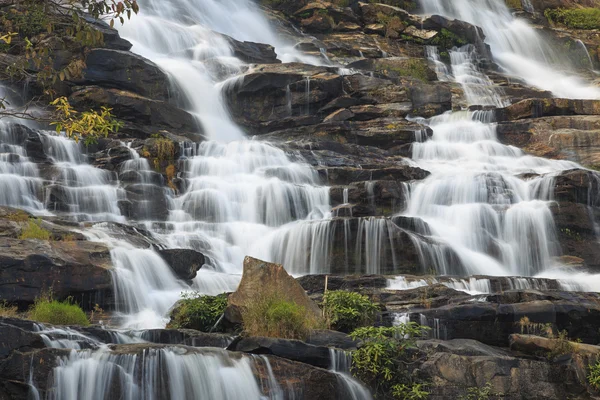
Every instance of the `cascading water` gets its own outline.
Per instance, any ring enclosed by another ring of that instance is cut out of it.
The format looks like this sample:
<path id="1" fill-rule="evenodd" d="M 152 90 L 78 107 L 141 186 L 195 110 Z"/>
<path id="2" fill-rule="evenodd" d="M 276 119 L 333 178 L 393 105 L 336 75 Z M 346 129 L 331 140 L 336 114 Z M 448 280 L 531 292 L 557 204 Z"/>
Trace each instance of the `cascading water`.
<path id="1" fill-rule="evenodd" d="M 458 263 L 442 254 L 438 247 L 426 244 L 419 245 L 423 260 L 434 264 L 439 274 L 462 275 L 480 274 L 495 275 L 519 275 L 530 276 L 541 273 L 557 263 L 552 259 L 559 254 L 553 219 L 547 203 L 553 198 L 550 190 L 554 173 L 580 166 L 571 162 L 550 160 L 528 156 L 517 148 L 500 144 L 496 137 L 496 126 L 493 122 L 493 112 L 486 111 L 470 112 L 464 111 L 451 113 L 419 121 L 431 127 L 434 133 L 431 139 L 413 144 L 413 159 L 418 165 L 432 173 L 430 177 L 412 186 L 406 215 L 421 218 L 426 224 L 418 224 L 423 235 L 433 237 L 447 243 L 459 259 Z M 495 57 L 501 62 L 526 55 L 532 59 L 534 73 L 542 74 L 552 66 L 554 53 L 524 21 L 514 20 L 503 1 L 489 0 L 476 5 L 470 0 L 453 1 L 421 0 L 424 11 L 464 20 L 483 27 Z M 463 87 L 469 105 L 506 105 L 493 87 L 491 80 L 474 66 L 473 47 L 453 50 L 451 57 L 454 79 Z M 567 92 L 561 85 L 552 87 L 538 86 L 553 90 L 558 95 L 579 98 L 600 97 L 599 91 L 570 82 Z M 510 70 L 510 62 L 505 68 L 526 80 L 531 71 L 525 72 L 520 68 Z M 526 173 L 532 174 L 538 178 L 526 181 L 517 176 Z M 568 79 L 553 71 L 556 81 L 563 82 Z"/>
<path id="2" fill-rule="evenodd" d="M 67 212 L 69 217 L 81 221 L 110 221 L 125 222 L 125 218 L 121 214 L 118 205 L 118 201 L 125 198 L 124 191 L 118 186 L 118 182 L 114 173 L 96 168 L 86 163 L 81 144 L 62 136 L 56 136 L 42 133 L 41 138 L 47 153 L 52 159 L 59 173 L 54 177 L 54 184 L 49 189 L 49 195 L 47 207 L 52 211 L 58 211 Z M 56 198 L 55 202 L 52 197 Z"/>
<path id="3" fill-rule="evenodd" d="M 490 44 L 494 59 L 508 74 L 524 80 L 530 85 L 551 91 L 557 96 L 561 97 L 581 99 L 600 99 L 600 88 L 588 86 L 581 80 L 571 74 L 567 75 L 560 72 L 557 68 L 565 67 L 565 59 L 538 32 L 525 21 L 514 17 L 503 0 L 419 0 L 424 13 L 441 15 L 449 18 L 462 20 L 473 24 L 482 28 L 486 37 L 486 42 Z"/>
<path id="4" fill-rule="evenodd" d="M 81 351 L 72 351 L 70 355 L 61 359 L 59 366 L 54 369 L 48 400 L 76 400 L 81 399 L 104 400 L 113 396 L 127 400 L 141 400 L 164 399 L 179 400 L 212 399 L 237 400 L 242 398 L 253 399 L 283 399 L 281 391 L 271 373 L 263 383 L 255 375 L 256 367 L 263 367 L 267 372 L 271 370 L 268 359 L 259 357 L 241 357 L 235 360 L 225 350 L 213 349 L 196 350 L 182 347 L 165 347 L 147 348 L 138 353 L 123 353 L 106 347 L 98 351 L 85 350 Z"/>

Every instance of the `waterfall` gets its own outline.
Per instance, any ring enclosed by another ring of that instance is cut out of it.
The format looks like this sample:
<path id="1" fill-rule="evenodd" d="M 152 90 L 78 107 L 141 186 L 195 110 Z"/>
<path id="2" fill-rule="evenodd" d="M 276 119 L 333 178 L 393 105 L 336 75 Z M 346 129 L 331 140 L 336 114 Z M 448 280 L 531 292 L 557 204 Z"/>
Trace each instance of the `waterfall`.
<path id="1" fill-rule="evenodd" d="M 232 357 L 225 350 L 211 349 L 195 350 L 191 348 L 177 347 L 151 347 L 140 350 L 116 347 L 113 351 L 106 347 L 99 351 L 72 351 L 70 355 L 60 359 L 60 365 L 54 369 L 48 399 L 53 400 L 76 400 L 80 399 L 103 400 L 113 397 L 126 400 L 137 400 L 170 399 L 174 400 L 213 399 L 235 400 L 243 398 L 259 400 L 264 398 L 275 399 L 284 398 L 271 394 L 280 392 L 280 388 L 271 386 L 277 380 L 269 372 L 265 383 L 255 377 L 255 371 L 258 366 L 271 371 L 268 359 L 260 357 Z M 266 393 L 262 391 L 266 385 Z"/>
<path id="2" fill-rule="evenodd" d="M 548 207 L 550 180 L 523 181 L 515 176 L 522 173 L 534 171 L 539 174 L 547 174 L 578 167 L 574 162 L 549 160 L 526 155 L 517 148 L 500 144 L 496 138 L 496 124 L 481 122 L 481 116 L 467 112 L 456 112 L 442 115 L 423 122 L 429 125 L 434 133 L 431 139 L 425 142 L 418 142 L 413 144 L 413 159 L 423 168 L 432 172 L 431 176 L 413 185 L 406 215 L 423 219 L 431 232 L 423 231 L 418 233 L 439 239 L 448 244 L 458 256 L 463 266 L 447 262 L 445 258 L 438 255 L 439 249 L 434 246 L 421 246 L 421 250 L 428 254 L 427 260 L 439 260 L 436 266 L 439 273 L 455 275 L 483 274 L 488 275 L 535 275 L 553 265 L 552 257 L 559 254 L 553 219 Z"/>
<path id="3" fill-rule="evenodd" d="M 553 92 L 556 96 L 569 98 L 584 99 L 600 99 L 600 88 L 588 86 L 581 80 L 575 76 L 562 74 L 557 68 L 565 67 L 566 59 L 532 27 L 525 21 L 514 17 L 510 12 L 504 0 L 419 0 L 423 10 L 427 14 L 436 14 L 455 19 L 466 21 L 482 28 L 486 37 L 486 42 L 490 44 L 494 59 L 509 75 L 522 79 L 530 85 Z"/>
<path id="4" fill-rule="evenodd" d="M 47 154 L 53 160 L 58 172 L 54 177 L 54 182 L 49 191 L 49 196 L 46 207 L 53 211 L 68 212 L 68 217 L 81 221 L 108 221 L 125 222 L 125 218 L 121 214 L 118 205 L 119 201 L 125 199 L 124 190 L 118 186 L 118 180 L 115 173 L 97 168 L 86 163 L 81 144 L 62 136 L 57 136 L 50 134 L 42 134 L 41 139 Z"/>
<path id="5" fill-rule="evenodd" d="M 340 393 L 340 398 L 352 400 L 372 400 L 372 397 L 369 391 L 361 384 L 350 375 L 350 371 L 352 362 L 352 356 L 351 352 L 332 348 L 330 348 L 330 355 L 331 363 L 330 370 L 335 373 L 339 382 L 345 393 Z"/>

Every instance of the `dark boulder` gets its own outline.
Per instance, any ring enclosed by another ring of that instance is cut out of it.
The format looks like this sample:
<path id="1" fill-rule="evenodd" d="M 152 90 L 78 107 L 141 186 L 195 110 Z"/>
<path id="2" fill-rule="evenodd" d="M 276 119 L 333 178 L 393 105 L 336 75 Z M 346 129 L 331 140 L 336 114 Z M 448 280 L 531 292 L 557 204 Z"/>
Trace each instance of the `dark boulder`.
<path id="1" fill-rule="evenodd" d="M 16 326 L 9 324 L 10 320 L 0 319 L 0 359 L 5 358 L 15 351 L 22 352 L 26 352 L 46 347 L 42 339 L 39 335 L 35 334 Z"/>
<path id="2" fill-rule="evenodd" d="M 160 255 L 171 268 L 177 277 L 183 280 L 190 281 L 195 278 L 198 270 L 205 264 L 206 260 L 205 256 L 203 254 L 191 249 L 167 249 L 163 250 L 157 250 Z"/>
<path id="3" fill-rule="evenodd" d="M 168 76 L 153 62 L 133 53 L 126 51 L 107 49 L 93 49 L 85 56 L 86 67 L 83 71 L 83 81 L 87 84 L 99 85 L 122 90 L 127 90 L 154 100 L 168 100 L 170 86 Z"/>
<path id="4" fill-rule="evenodd" d="M 266 355 L 272 355 L 283 358 L 312 365 L 318 367 L 328 369 L 331 364 L 331 358 L 329 348 L 312 345 L 301 341 L 261 337 L 245 337 L 233 342 L 227 349 L 231 351 L 238 351 L 248 353 Z"/>
<path id="5" fill-rule="evenodd" d="M 4 238 L 0 247 L 0 279 L 3 283 L 0 287 L 0 298 L 25 308 L 34 302 L 42 293 L 51 289 L 55 298 L 60 299 L 71 297 L 85 309 L 92 309 L 96 303 L 106 309 L 110 309 L 113 302 L 113 286 L 110 272 L 111 262 L 109 249 L 100 244 L 84 241 L 53 241 L 9 239 Z"/>

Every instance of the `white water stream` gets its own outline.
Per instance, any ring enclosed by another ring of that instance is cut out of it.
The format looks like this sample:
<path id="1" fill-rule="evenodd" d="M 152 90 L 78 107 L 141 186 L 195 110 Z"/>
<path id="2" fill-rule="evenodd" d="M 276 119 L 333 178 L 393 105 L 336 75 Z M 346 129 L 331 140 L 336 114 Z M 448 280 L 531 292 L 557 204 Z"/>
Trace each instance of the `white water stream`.
<path id="1" fill-rule="evenodd" d="M 122 242 L 111 236 L 111 225 L 99 224 L 87 232 L 90 238 L 109 244 L 112 249 L 115 289 L 124 328 L 163 327 L 166 313 L 184 291 L 197 289 L 210 294 L 235 289 L 245 255 L 283 262 L 294 273 L 326 273 L 324 258 L 329 255 L 330 217 L 329 189 L 322 186 L 315 171 L 305 163 L 293 162 L 282 150 L 263 142 L 246 140 L 243 131 L 230 119 L 220 91 L 225 82 L 243 72 L 245 64 L 234 57 L 228 40 L 215 31 L 243 40 L 273 44 L 281 60 L 319 64 L 323 60 L 302 55 L 280 39 L 256 5 L 248 0 L 140 0 L 141 13 L 120 28 L 121 35 L 134 43 L 133 51 L 150 59 L 168 73 L 187 110 L 193 114 L 210 141 L 183 148 L 186 189 L 180 197 L 169 196 L 169 219 L 165 222 L 144 221 L 161 243 L 167 248 L 191 248 L 206 254 L 209 260 L 191 286 L 177 279 L 156 251 Z M 413 185 L 406 215 L 423 220 L 422 233 L 448 245 L 461 262 L 457 263 L 428 243 L 418 243 L 424 259 L 441 275 L 522 275 L 557 274 L 567 282 L 587 280 L 588 286 L 600 280 L 583 273 L 576 276 L 553 271 L 559 251 L 549 207 L 553 174 L 579 165 L 529 156 L 516 148 L 498 143 L 490 112 L 452 112 L 421 121 L 433 128 L 433 138 L 413 145 L 413 161 L 432 173 L 430 177 Z M 53 399 L 110 398 L 112 383 L 118 387 L 117 392 L 124 399 L 264 398 L 264 382 L 258 382 L 252 372 L 258 362 L 271 371 L 265 358 L 234 360 L 221 350 L 205 354 L 187 354 L 179 348 L 148 349 L 143 356 L 116 353 L 106 348 L 73 352 L 54 373 Z M 421 1 L 425 11 L 462 19 L 483 27 L 496 60 L 509 74 L 564 98 L 600 98 L 600 90 L 558 70 L 560 58 L 527 23 L 513 18 L 502 0 Z M 52 180 L 67 209 L 49 211 L 68 214 L 77 221 L 125 221 L 116 203 L 125 197 L 113 173 L 89 167 L 79 145 L 59 137 L 43 135 L 42 140 L 56 167 Z M 22 136 L 16 137 L 7 125 L 0 129 L 0 203 L 40 213 L 48 212 L 39 192 L 42 186 L 37 166 L 28 160 Z M 453 50 L 451 72 L 437 63 L 439 73 L 461 84 L 471 105 L 507 105 L 487 75 L 477 69 L 472 47 Z M 365 246 L 355 249 L 369 273 L 378 273 L 384 231 L 390 221 L 374 218 L 360 221 L 356 234 Z M 447 286 L 484 294 L 489 282 L 456 280 Z M 147 161 L 136 156 L 123 170 L 148 171 Z M 282 393 L 270 376 L 267 389 L 273 399 Z M 369 398 L 359 385 L 350 390 L 353 398 Z M 517 177 L 525 172 L 540 176 L 527 181 Z M 71 337 L 55 344 L 76 347 Z M 169 383 L 159 379 L 164 370 L 171 374 Z M 339 379 L 354 385 L 342 372 Z M 142 385 L 133 381 L 142 374 Z"/>

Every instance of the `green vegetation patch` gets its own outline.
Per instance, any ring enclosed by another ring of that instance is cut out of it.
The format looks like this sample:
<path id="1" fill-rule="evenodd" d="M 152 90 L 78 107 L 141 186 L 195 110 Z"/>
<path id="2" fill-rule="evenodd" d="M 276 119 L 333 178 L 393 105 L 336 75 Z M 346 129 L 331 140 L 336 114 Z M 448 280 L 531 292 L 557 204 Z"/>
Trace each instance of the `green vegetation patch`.
<path id="1" fill-rule="evenodd" d="M 580 8 L 568 9 L 559 8 L 555 9 L 547 9 L 545 12 L 545 16 L 550 22 L 560 24 L 572 29 L 578 29 L 587 30 L 600 29 L 600 9 L 596 8 Z"/>
<path id="2" fill-rule="evenodd" d="M 205 332 L 210 332 L 217 323 L 223 314 L 227 305 L 227 295 L 224 294 L 216 296 L 211 296 L 203 295 L 197 293 L 187 293 L 183 294 L 182 299 L 173 311 L 171 315 L 171 320 L 166 328 L 175 329 L 193 329 Z"/>
<path id="3" fill-rule="evenodd" d="M 283 294 L 274 291 L 270 293 L 266 293 L 259 296 L 242 310 L 242 316 L 245 335 L 253 336 L 274 337 L 288 339 L 297 339 L 302 340 L 307 338 L 311 330 L 319 328 L 318 323 L 314 317 L 302 306 L 290 301 L 286 300 Z"/>
<path id="4" fill-rule="evenodd" d="M 363 326 L 372 325 L 379 311 L 378 305 L 374 303 L 366 296 L 357 293 L 345 291 L 327 291 L 324 296 L 322 306 L 327 323 L 333 329 L 345 332 L 350 332 Z"/>
<path id="5" fill-rule="evenodd" d="M 30 239 L 46 240 L 46 241 L 51 239 L 51 235 L 49 231 L 41 227 L 41 219 L 36 219 L 34 220 L 29 220 L 27 224 L 23 229 L 20 234 L 19 239 L 23 240 Z"/>
<path id="6" fill-rule="evenodd" d="M 71 300 L 61 301 L 54 300 L 48 297 L 43 297 L 36 300 L 29 312 L 29 318 L 35 321 L 49 323 L 55 325 L 75 325 L 88 326 L 90 323 L 88 317 L 80 307 L 72 302 Z"/>
<path id="7" fill-rule="evenodd" d="M 416 348 L 416 339 L 422 337 L 429 328 L 412 322 L 395 327 L 363 327 L 352 332 L 351 337 L 355 340 L 361 340 L 361 346 L 352 355 L 352 374 L 375 390 L 375 395 L 393 393 L 396 399 L 426 399 L 429 393 L 424 390 L 426 385 L 422 382 L 416 382 L 407 369 L 406 357 L 407 350 Z"/>

